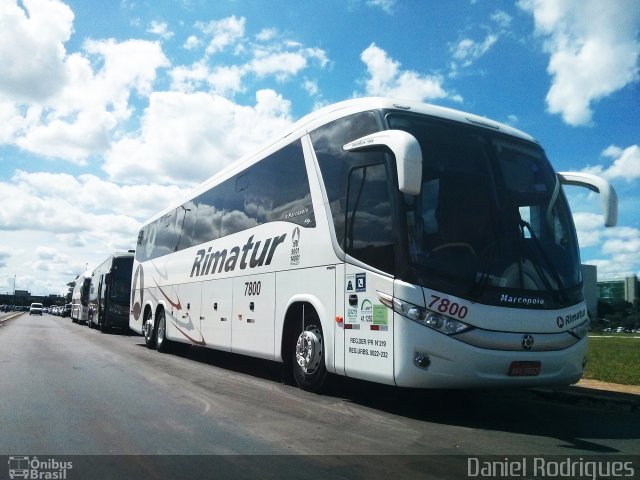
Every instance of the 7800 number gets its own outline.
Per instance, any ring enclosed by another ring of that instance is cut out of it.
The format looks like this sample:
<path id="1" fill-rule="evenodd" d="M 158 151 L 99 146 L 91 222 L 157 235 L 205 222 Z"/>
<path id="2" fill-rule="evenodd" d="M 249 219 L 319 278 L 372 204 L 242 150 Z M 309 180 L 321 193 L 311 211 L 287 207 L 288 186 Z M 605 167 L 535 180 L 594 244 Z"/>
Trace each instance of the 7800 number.
<path id="1" fill-rule="evenodd" d="M 431 301 L 428 306 L 430 309 L 438 312 L 452 317 L 456 317 L 460 319 L 464 319 L 468 313 L 468 309 L 466 306 L 462 306 L 455 302 L 451 302 L 449 299 L 440 297 L 435 295 L 431 295 Z"/>
<path id="2" fill-rule="evenodd" d="M 255 281 L 257 282 L 245 282 L 245 296 L 261 295 L 260 294 L 261 286 L 261 282 L 259 281 Z"/>

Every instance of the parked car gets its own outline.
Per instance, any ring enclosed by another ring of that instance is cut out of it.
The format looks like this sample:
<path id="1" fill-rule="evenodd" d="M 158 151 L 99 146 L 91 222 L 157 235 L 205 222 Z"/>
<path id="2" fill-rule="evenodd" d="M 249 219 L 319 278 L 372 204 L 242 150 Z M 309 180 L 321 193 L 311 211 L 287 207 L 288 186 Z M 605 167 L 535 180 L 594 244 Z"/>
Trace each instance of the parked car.
<path id="1" fill-rule="evenodd" d="M 43 306 L 42 303 L 32 303 L 29 309 L 29 314 L 31 315 L 35 314 L 42 315 L 43 310 Z"/>
<path id="2" fill-rule="evenodd" d="M 61 316 L 64 317 L 69 317 L 71 313 L 72 308 L 72 304 L 70 303 L 66 304 L 65 303 L 64 307 L 61 307 L 62 311 L 61 312 Z"/>

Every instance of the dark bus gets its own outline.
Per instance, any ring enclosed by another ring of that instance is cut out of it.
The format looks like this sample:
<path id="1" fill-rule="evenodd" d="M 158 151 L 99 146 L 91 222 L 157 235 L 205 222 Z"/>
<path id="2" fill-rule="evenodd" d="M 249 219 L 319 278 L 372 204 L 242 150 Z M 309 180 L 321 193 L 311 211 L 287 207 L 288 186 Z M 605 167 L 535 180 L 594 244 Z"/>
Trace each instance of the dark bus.
<path id="1" fill-rule="evenodd" d="M 91 277 L 91 283 L 89 295 L 89 308 L 87 324 L 90 328 L 97 327 L 104 333 L 113 328 L 129 329 L 130 290 L 133 260 L 134 255 L 131 251 L 126 253 L 115 253 L 111 255 L 94 270 Z"/>

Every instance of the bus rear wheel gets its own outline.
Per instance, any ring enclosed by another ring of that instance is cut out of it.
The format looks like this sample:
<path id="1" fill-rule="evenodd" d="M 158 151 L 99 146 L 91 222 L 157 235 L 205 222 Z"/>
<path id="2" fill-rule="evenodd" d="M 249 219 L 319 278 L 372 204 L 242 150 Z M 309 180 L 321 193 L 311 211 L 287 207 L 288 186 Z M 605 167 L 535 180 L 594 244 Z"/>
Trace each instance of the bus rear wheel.
<path id="1" fill-rule="evenodd" d="M 151 349 L 154 349 L 156 345 L 156 337 L 154 332 L 153 325 L 151 322 L 151 312 L 147 311 L 145 314 L 143 324 L 143 332 L 146 346 Z"/>
<path id="2" fill-rule="evenodd" d="M 157 350 L 162 353 L 168 353 L 170 350 L 170 341 L 166 337 L 166 319 L 164 310 L 160 310 L 156 317 L 156 341 L 155 341 Z"/>
<path id="3" fill-rule="evenodd" d="M 303 390 L 316 393 L 321 391 L 325 385 L 327 374 L 325 363 L 325 349 L 322 331 L 319 322 L 317 318 L 317 325 L 312 322 L 303 329 L 301 329 L 293 336 L 292 355 L 292 372 L 297 385 Z"/>

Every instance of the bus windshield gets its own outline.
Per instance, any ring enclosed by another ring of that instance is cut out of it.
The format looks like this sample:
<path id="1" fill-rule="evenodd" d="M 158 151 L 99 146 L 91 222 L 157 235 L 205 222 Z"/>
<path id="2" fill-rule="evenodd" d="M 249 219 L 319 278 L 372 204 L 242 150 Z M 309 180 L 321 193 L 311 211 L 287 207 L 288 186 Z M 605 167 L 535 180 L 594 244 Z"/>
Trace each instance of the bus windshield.
<path id="1" fill-rule="evenodd" d="M 112 270 L 111 285 L 109 291 L 109 298 L 116 303 L 125 304 L 129 303 L 131 275 L 133 262 L 133 257 L 120 257 L 114 259 Z"/>
<path id="2" fill-rule="evenodd" d="M 489 290 L 541 292 L 560 298 L 565 291 L 581 286 L 579 253 L 573 222 L 559 182 L 542 149 L 535 143 L 522 140 L 485 128 L 463 125 L 412 114 L 389 113 L 386 118 L 389 128 L 408 131 L 419 140 L 423 156 L 422 188 L 419 196 L 404 195 L 403 216 L 406 222 L 408 257 L 414 270 L 423 272 L 420 276 L 423 285 L 472 298 L 479 298 Z M 446 288 L 454 285 L 460 288 Z"/>

